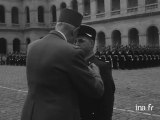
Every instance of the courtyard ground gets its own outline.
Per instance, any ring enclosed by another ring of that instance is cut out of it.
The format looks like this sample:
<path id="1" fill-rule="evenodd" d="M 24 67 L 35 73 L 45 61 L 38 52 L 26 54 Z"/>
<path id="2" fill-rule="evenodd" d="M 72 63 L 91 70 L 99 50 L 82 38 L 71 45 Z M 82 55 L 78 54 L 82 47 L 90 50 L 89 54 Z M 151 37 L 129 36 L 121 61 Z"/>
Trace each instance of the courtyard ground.
<path id="1" fill-rule="evenodd" d="M 113 117 L 113 120 L 160 120 L 160 67 L 154 67 L 156 68 L 151 68 L 132 70 L 113 70 L 113 76 L 116 86 L 115 101 Z M 15 66 L 0 66 L 0 120 L 20 120 L 21 111 L 24 103 L 25 98 L 27 93 L 27 89 L 26 74 L 25 67 Z"/>

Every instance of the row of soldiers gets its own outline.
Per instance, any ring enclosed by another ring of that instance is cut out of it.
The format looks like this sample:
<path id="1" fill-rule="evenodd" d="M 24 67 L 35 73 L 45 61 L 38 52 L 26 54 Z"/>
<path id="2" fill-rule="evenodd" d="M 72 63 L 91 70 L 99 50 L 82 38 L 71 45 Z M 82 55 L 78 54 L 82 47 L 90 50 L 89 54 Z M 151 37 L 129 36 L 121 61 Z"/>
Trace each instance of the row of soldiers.
<path id="1" fill-rule="evenodd" d="M 100 59 L 104 61 L 109 61 L 113 69 L 133 69 L 151 67 L 160 66 L 160 48 L 154 47 L 136 46 L 120 46 L 111 48 L 109 45 L 107 48 L 100 52 L 97 50 L 95 55 Z M 0 55 L 0 65 L 14 65 L 19 66 L 17 65 L 25 66 L 26 64 L 26 53 L 16 52 L 11 52 L 13 53 L 9 53 L 6 55 Z"/>
<path id="2" fill-rule="evenodd" d="M 11 52 L 5 55 L 1 54 L 3 55 L 0 55 L 0 65 L 10 65 L 21 66 L 25 66 L 26 64 L 26 54 L 25 53 L 17 52 L 13 52 L 11 53 Z"/>
<path id="3" fill-rule="evenodd" d="M 160 66 L 160 48 L 156 47 L 136 46 L 118 46 L 120 47 L 115 47 L 113 48 L 109 47 L 100 53 L 97 49 L 97 51 L 95 55 L 100 59 L 104 61 L 109 61 L 113 69 L 135 69 L 140 68 L 153 67 Z"/>

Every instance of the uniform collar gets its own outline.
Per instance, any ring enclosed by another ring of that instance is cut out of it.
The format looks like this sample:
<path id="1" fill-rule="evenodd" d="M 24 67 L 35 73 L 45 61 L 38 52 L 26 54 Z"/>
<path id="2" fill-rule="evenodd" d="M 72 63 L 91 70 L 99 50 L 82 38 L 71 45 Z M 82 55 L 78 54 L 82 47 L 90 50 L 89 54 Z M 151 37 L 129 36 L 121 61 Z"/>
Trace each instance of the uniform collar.
<path id="1" fill-rule="evenodd" d="M 53 30 L 48 33 L 50 34 L 55 34 L 60 37 L 66 41 L 67 41 L 66 37 L 65 36 L 62 32 Z"/>
<path id="2" fill-rule="evenodd" d="M 65 41 L 67 41 L 67 39 L 65 35 L 60 31 L 56 31 L 58 32 L 63 36 Z"/>

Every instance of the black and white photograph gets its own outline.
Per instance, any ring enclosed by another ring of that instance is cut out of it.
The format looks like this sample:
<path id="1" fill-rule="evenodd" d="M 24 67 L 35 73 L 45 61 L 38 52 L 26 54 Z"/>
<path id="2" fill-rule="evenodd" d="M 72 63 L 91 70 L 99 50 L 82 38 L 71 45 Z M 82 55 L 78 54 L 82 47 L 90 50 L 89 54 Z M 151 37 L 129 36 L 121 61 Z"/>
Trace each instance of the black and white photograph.
<path id="1" fill-rule="evenodd" d="M 160 120 L 160 0 L 0 0 L 0 120 Z"/>

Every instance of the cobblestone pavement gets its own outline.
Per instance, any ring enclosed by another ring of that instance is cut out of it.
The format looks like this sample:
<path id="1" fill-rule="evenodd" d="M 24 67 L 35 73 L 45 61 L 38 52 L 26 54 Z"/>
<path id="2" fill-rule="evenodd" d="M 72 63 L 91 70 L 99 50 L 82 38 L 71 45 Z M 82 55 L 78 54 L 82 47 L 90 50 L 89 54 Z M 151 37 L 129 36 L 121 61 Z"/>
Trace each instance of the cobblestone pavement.
<path id="1" fill-rule="evenodd" d="M 160 67 L 155 67 L 157 68 L 152 68 L 133 70 L 113 70 L 113 75 L 115 82 L 116 86 L 115 101 L 114 109 L 113 120 L 160 120 Z M 26 78 L 25 67 L 5 66 L 0 66 L 0 120 L 20 120 L 20 116 L 23 105 L 27 92 L 27 87 Z M 136 107 L 137 105 L 137 109 L 136 111 Z"/>

